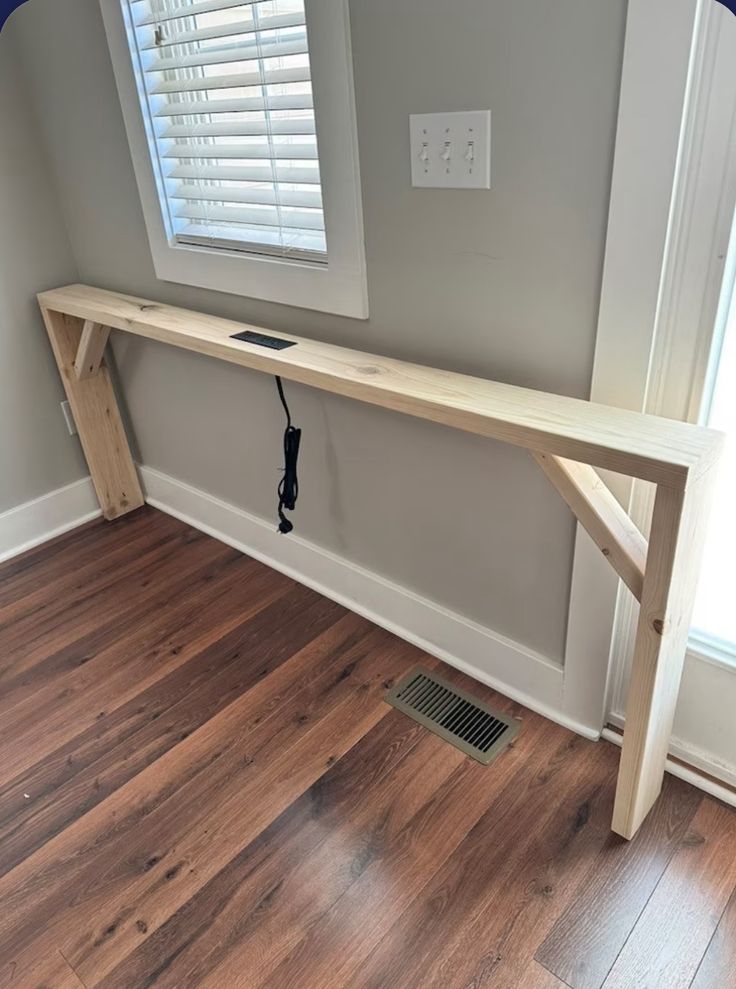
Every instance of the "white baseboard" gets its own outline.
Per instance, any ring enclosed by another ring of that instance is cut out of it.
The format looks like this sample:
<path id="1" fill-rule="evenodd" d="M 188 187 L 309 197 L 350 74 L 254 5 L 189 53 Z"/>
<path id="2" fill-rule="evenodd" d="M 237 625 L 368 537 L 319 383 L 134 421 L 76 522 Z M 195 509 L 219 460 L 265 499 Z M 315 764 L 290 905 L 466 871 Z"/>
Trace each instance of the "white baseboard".
<path id="1" fill-rule="evenodd" d="M 668 773 L 691 784 L 711 796 L 715 797 L 728 805 L 736 807 L 736 790 L 730 786 L 722 785 L 716 780 L 712 779 L 707 765 L 697 765 L 693 760 L 693 756 L 687 746 L 678 746 L 674 740 L 670 747 L 670 755 L 675 758 L 667 758 L 665 768 Z M 623 734 L 618 730 L 605 727 L 602 732 L 602 738 L 620 747 L 623 743 Z M 689 764 L 683 766 L 682 761 Z M 674 761 L 681 758 L 682 762 Z"/>
<path id="2" fill-rule="evenodd" d="M 51 539 L 92 519 L 101 515 L 91 479 L 87 477 L 55 490 L 0 514 L 0 562 L 8 559 Z"/>
<path id="3" fill-rule="evenodd" d="M 668 751 L 671 758 L 679 761 L 671 763 L 668 759 L 667 770 L 678 776 L 691 782 L 690 776 L 682 775 L 680 762 L 692 767 L 693 774 L 704 774 L 721 782 L 727 787 L 736 790 L 736 770 L 732 760 L 728 762 L 718 756 L 716 752 L 700 748 L 691 742 L 673 734 L 670 740 Z M 611 712 L 607 719 L 615 731 L 605 728 L 602 736 L 612 740 L 609 735 L 623 733 L 625 726 L 625 716 L 620 712 Z M 730 789 L 731 795 L 727 802 L 735 803 L 736 798 Z M 702 785 L 700 789 L 707 789 Z M 720 799 L 727 799 L 721 795 Z"/>
<path id="4" fill-rule="evenodd" d="M 562 711 L 563 668 L 536 652 L 322 548 L 296 535 L 280 536 L 274 525 L 174 478 L 144 466 L 139 469 L 148 503 L 308 586 L 540 714 L 589 738 L 599 738 L 599 732 L 569 719 Z"/>
<path id="5" fill-rule="evenodd" d="M 670 756 L 693 767 L 694 771 L 707 774 L 729 787 L 736 789 L 736 757 L 734 721 L 733 713 L 736 708 L 736 671 L 733 655 L 724 648 L 715 648 L 694 634 L 691 638 L 686 656 L 669 749 Z M 608 721 L 618 729 L 623 729 L 625 721 L 624 706 L 619 702 L 607 716 Z M 624 692 L 619 690 L 618 697 Z"/>

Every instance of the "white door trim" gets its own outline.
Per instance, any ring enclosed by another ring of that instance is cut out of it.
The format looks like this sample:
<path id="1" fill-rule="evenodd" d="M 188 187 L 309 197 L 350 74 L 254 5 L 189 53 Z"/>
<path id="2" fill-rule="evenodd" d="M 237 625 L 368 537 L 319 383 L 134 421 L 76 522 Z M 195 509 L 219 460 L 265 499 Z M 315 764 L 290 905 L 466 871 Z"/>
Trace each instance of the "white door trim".
<path id="1" fill-rule="evenodd" d="M 684 109 L 687 102 L 693 48 L 702 15 L 702 0 L 629 0 L 609 218 L 591 396 L 594 401 L 641 410 L 646 395 L 650 356 L 678 162 Z M 600 559 L 584 529 L 577 527 L 565 661 L 565 707 L 582 721 L 602 728 L 605 722 L 609 662 L 618 584 L 607 563 Z M 617 477 L 606 478 L 624 505 L 630 497 L 630 482 Z"/>
<path id="2" fill-rule="evenodd" d="M 696 419 L 704 388 L 736 193 L 736 18 L 713 0 L 630 0 L 608 233 L 591 398 L 599 402 L 681 418 Z M 627 669 L 636 618 L 636 604 L 596 557 L 584 532 L 577 531 L 565 669 L 566 710 L 587 723 L 620 722 L 623 716 Z M 648 485 L 632 485 L 615 476 L 606 478 L 643 528 L 647 529 L 650 504 Z M 680 757 L 688 741 L 679 739 Z"/>

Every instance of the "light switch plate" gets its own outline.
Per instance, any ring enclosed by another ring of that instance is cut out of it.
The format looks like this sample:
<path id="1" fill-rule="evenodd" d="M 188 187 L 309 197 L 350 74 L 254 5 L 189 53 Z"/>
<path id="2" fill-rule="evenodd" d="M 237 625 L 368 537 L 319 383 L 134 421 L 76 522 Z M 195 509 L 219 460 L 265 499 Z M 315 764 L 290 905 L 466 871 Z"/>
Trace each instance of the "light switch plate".
<path id="1" fill-rule="evenodd" d="M 410 115 L 410 138 L 412 186 L 419 187 L 489 189 L 490 182 L 491 110 Z"/>

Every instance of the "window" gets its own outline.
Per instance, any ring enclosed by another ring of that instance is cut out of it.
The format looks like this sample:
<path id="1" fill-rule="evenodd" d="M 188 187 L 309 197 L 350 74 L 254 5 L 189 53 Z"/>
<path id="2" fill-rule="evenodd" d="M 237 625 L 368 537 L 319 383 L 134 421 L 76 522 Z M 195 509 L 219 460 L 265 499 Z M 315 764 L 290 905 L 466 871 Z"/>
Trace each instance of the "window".
<path id="1" fill-rule="evenodd" d="M 265 0 L 235 5 L 229 0 L 202 0 L 182 3 L 175 0 L 129 0 L 137 51 L 145 87 L 144 111 L 164 126 L 155 128 L 152 153 L 162 176 L 168 219 L 176 241 L 287 256 L 291 254 L 319 261 L 327 258 L 304 4 L 302 0 Z"/>
<path id="2" fill-rule="evenodd" d="M 736 610 L 734 606 L 733 560 L 736 554 L 736 513 L 734 509 L 736 486 L 736 271 L 727 272 L 727 287 L 731 289 L 729 310 L 720 347 L 716 348 L 715 372 L 706 412 L 707 424 L 726 433 L 726 443 L 718 475 L 712 510 L 708 523 L 708 531 L 693 620 L 695 642 L 706 643 L 736 663 Z"/>
<path id="3" fill-rule="evenodd" d="M 101 0 L 156 272 L 163 279 L 359 317 L 367 315 L 358 172 L 346 0 Z"/>

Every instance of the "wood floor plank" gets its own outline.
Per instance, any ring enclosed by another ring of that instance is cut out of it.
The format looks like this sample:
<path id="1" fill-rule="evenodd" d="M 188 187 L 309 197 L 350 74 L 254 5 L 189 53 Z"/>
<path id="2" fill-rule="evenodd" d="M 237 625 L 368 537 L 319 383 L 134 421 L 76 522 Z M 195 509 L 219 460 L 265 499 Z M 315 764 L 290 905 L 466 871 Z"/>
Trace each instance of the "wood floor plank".
<path id="1" fill-rule="evenodd" d="M 0 875 L 4 873 L 192 733 L 256 681 L 265 664 L 277 664 L 287 637 L 294 634 L 294 623 L 304 620 L 304 631 L 314 632 L 316 622 L 332 621 L 340 612 L 306 589 L 293 587 L 289 592 L 264 569 L 250 574 L 246 605 L 241 584 L 249 568 L 237 565 L 210 583 L 206 572 L 200 577 L 206 584 L 199 603 L 205 610 L 207 621 L 186 601 L 169 616 L 165 624 L 137 657 L 149 670 L 137 694 L 135 680 L 130 688 L 132 696 L 126 701 L 127 690 L 105 704 L 113 710 L 93 708 L 93 723 L 67 742 L 0 789 Z M 249 664 L 246 672 L 236 652 L 243 647 Z M 257 636 L 263 636 L 268 648 L 255 649 Z M 293 642 L 303 641 L 299 632 Z M 151 670 L 157 674 L 151 684 Z"/>
<path id="2" fill-rule="evenodd" d="M 14 584 L 6 589 L 5 598 L 0 605 L 0 634 L 4 643 L 10 633 L 17 633 L 19 638 L 36 622 L 55 616 L 73 614 L 80 595 L 86 595 L 89 589 L 100 589 L 119 579 L 119 566 L 133 573 L 141 556 L 154 553 L 177 539 L 200 538 L 201 534 L 177 520 L 167 516 L 146 516 L 141 519 L 138 525 L 119 533 L 112 533 L 110 538 L 74 553 L 72 566 L 69 560 L 60 559 L 58 567 L 43 565 L 43 580 L 37 571 L 29 574 L 22 593 L 13 594 Z"/>
<path id="3" fill-rule="evenodd" d="M 371 975 L 370 963 L 371 953 L 384 938 L 401 929 L 405 918 L 418 902 L 434 901 L 433 880 L 467 837 L 479 828 L 478 820 L 486 816 L 503 816 L 505 806 L 513 804 L 516 790 L 525 792 L 540 771 L 544 757 L 536 750 L 531 735 L 522 733 L 516 742 L 490 770 L 467 761 L 444 786 L 427 812 L 412 823 L 357 880 L 331 910 L 316 922 L 293 952 L 272 974 L 267 984 L 290 985 L 318 985 L 335 989 L 352 985 L 361 985 L 364 974 Z M 385 984 L 408 984 L 415 946 L 410 939 L 403 944 L 412 944 L 412 952 L 404 952 L 395 972 L 381 971 L 378 980 L 386 978 Z M 336 957 L 332 946 L 344 937 L 345 917 L 350 918 L 350 951 Z M 553 743 L 560 729 L 540 724 L 537 743 Z M 440 893 L 441 904 L 436 900 L 438 910 L 444 910 L 446 905 Z"/>
<path id="4" fill-rule="evenodd" d="M 105 989 L 144 989 L 172 984 L 181 988 L 197 985 L 201 974 L 206 974 L 239 936 L 242 927 L 269 907 L 275 892 L 280 890 L 281 876 L 295 866 L 330 833 L 332 827 L 371 797 L 374 785 L 381 785 L 426 734 L 422 728 L 390 711 L 360 742 L 332 767 L 249 845 L 141 945 L 99 985 Z M 227 933 L 225 943 L 219 946 L 212 936 L 212 930 L 222 912 L 231 908 L 234 899 L 242 897 L 246 883 L 256 889 L 256 906 L 251 915 L 244 915 Z"/>
<path id="5" fill-rule="evenodd" d="M 238 953 L 239 976 L 253 986 L 265 976 L 267 964 L 294 938 L 294 926 L 287 923 L 287 914 L 296 918 L 296 925 L 308 922 L 302 912 L 312 904 L 339 897 L 341 888 L 359 875 L 369 864 L 374 849 L 389 826 L 392 808 L 405 816 L 431 798 L 436 788 L 463 756 L 433 738 L 419 726 L 391 711 L 373 730 L 228 865 L 101 985 L 102 989 L 122 989 L 128 985 L 184 988 L 203 985 L 214 972 L 215 984 L 236 985 L 218 966 L 246 943 L 250 949 L 260 948 L 255 964 Z M 417 771 L 436 755 L 438 764 L 419 782 Z M 414 784 L 413 800 L 403 801 L 401 790 Z"/>
<path id="6" fill-rule="evenodd" d="M 194 769 L 194 754 L 204 734 L 191 743 L 192 756 L 170 751 L 190 738 L 200 727 L 214 724 L 212 720 L 291 657 L 291 648 L 298 649 L 330 627 L 345 612 L 306 588 L 295 587 L 291 592 L 214 642 L 211 638 L 201 643 L 189 660 L 120 709 L 39 766 L 40 779 L 23 777 L 12 789 L 13 804 L 21 808 L 24 792 L 35 802 L 37 789 L 20 790 L 24 784 L 42 786 L 39 796 L 51 795 L 51 800 L 44 803 L 47 813 L 11 821 L 12 830 L 3 842 L 3 855 L 16 862 L 29 856 L 29 842 L 39 845 L 38 827 L 43 836 L 58 813 L 66 795 L 74 801 L 87 801 L 81 809 L 86 813 L 100 803 L 99 795 L 113 795 L 131 779 L 143 786 L 150 775 L 166 777 L 167 765 L 185 763 L 184 777 Z M 127 801 L 132 800 L 128 790 L 105 808 L 113 820 L 119 807 L 125 809 Z M 51 762 L 54 772 L 51 778 L 44 776 Z M 66 830 L 66 840 L 73 842 L 73 834 Z M 177 777 L 171 776 L 167 785 L 172 786 Z M 169 763 L 159 761 L 167 754 Z M 280 681 L 271 681 L 275 690 Z"/>
<path id="7" fill-rule="evenodd" d="M 347 986 L 384 935 L 393 928 L 489 807 L 498 804 L 518 773 L 523 772 L 531 754 L 530 741 L 522 736 L 490 769 L 465 758 L 450 777 L 439 787 L 433 800 L 425 805 L 383 844 L 371 843 L 371 855 L 341 896 L 322 914 L 319 909 L 310 911 L 294 926 L 298 942 L 273 972 L 267 964 L 253 979 L 253 986 L 318 985 L 331 988 Z M 239 986 L 246 984 L 237 978 L 237 962 L 243 956 L 236 951 L 225 974 Z M 333 949 L 337 941 L 343 942 L 349 936 L 350 951 L 337 953 Z M 211 980 L 206 986 L 214 986 L 217 981 Z"/>
<path id="8" fill-rule="evenodd" d="M 315 929 L 325 921 L 328 927 L 337 913 L 350 919 L 356 933 L 351 938 L 351 953 L 359 953 L 360 931 L 366 934 L 372 913 L 368 903 L 380 900 L 385 923 L 428 874 L 433 871 L 487 806 L 489 791 L 497 786 L 486 772 L 486 787 L 475 786 L 473 803 L 459 807 L 461 790 L 481 775 L 466 756 L 435 737 L 426 736 L 383 788 L 372 790 L 371 800 L 354 812 L 344 823 L 338 823 L 324 842 L 292 871 L 282 872 L 278 898 L 232 946 L 227 956 L 201 983 L 201 989 L 226 985 L 239 989 L 276 985 L 323 985 L 325 977 L 317 963 L 323 944 Z M 403 871 L 392 868 L 391 849 L 401 848 Z M 294 973 L 294 967 L 300 968 L 308 956 L 307 972 Z M 415 855 L 410 854 L 415 846 L 425 846 Z M 327 937 L 334 946 L 334 931 Z"/>
<path id="9" fill-rule="evenodd" d="M 377 686 L 406 671 L 407 647 L 388 641 L 382 650 L 375 642 L 366 653 L 360 648 L 365 665 L 359 678 L 352 673 L 339 683 L 354 686 L 305 733 L 297 718 L 297 731 L 286 741 L 280 728 L 265 753 L 262 748 L 254 759 L 248 755 L 217 791 L 217 806 L 213 807 L 210 799 L 194 811 L 189 794 L 184 794 L 184 801 L 175 800 L 155 824 L 168 834 L 172 829 L 171 813 L 181 816 L 183 807 L 188 810 L 186 824 L 171 847 L 169 862 L 157 863 L 148 874 L 123 884 L 118 894 L 105 889 L 106 909 L 115 926 L 115 938 L 104 941 L 105 926 L 96 921 L 88 932 L 64 940 L 64 952 L 90 989 L 140 943 L 141 936 L 132 921 L 120 924 L 117 919 L 142 913 L 150 931 L 155 931 L 211 878 L 357 742 L 387 713 Z M 175 858 L 176 875 L 182 874 L 180 883 L 165 880 L 171 873 L 171 858 Z M 132 850 L 145 854 L 145 841 Z"/>
<path id="10" fill-rule="evenodd" d="M 736 884 L 736 817 L 732 810 L 706 797 L 693 819 L 691 827 L 681 842 L 604 983 L 606 989 L 689 989 Z"/>
<path id="11" fill-rule="evenodd" d="M 115 612 L 101 615 L 84 636 L 58 648 L 54 646 L 45 650 L 45 657 L 4 685 L 0 705 L 0 746 L 10 737 L 19 742 L 21 731 L 34 732 L 37 722 L 49 730 L 49 720 L 54 710 L 68 714 L 67 721 L 74 721 L 73 699 L 81 691 L 87 693 L 90 686 L 99 683 L 113 667 L 112 654 L 128 658 L 127 645 L 128 635 L 154 634 L 155 620 L 164 612 L 176 607 L 179 600 L 187 595 L 190 588 L 198 586 L 197 575 L 210 567 L 225 568 L 230 563 L 241 563 L 235 551 L 224 551 L 206 540 L 188 546 L 184 556 L 175 556 L 157 571 L 158 580 L 152 585 L 144 582 L 137 593 L 127 596 Z M 112 687 L 107 696 L 118 697 Z M 159 592 L 151 592 L 151 586 L 156 587 Z"/>
<path id="12" fill-rule="evenodd" d="M 132 547 L 143 544 L 139 541 L 146 536 L 153 541 L 157 535 L 183 533 L 190 528 L 185 523 L 149 509 L 144 508 L 109 524 L 101 519 L 67 533 L 50 543 L 44 544 L 29 552 L 30 559 L 23 561 L 25 556 L 12 559 L 5 566 L 18 572 L 2 576 L 3 568 L 0 564 L 0 608 L 3 614 L 8 614 L 13 606 L 27 607 L 31 600 L 38 602 L 39 591 L 49 601 L 59 597 L 56 589 L 60 584 L 94 564 L 100 565 L 106 557 L 124 546 Z"/>
<path id="13" fill-rule="evenodd" d="M 611 790 L 615 774 L 615 753 L 602 746 L 558 734 L 556 744 L 540 746 L 533 776 L 519 779 L 500 808 L 491 808 L 433 879 L 416 905 L 406 911 L 347 985 L 352 989 L 372 989 L 401 980 L 402 989 L 430 986 L 462 989 L 466 986 L 512 985 L 519 979 L 547 925 L 566 895 L 565 884 L 593 859 L 604 840 L 610 824 Z M 408 960 L 400 945 L 411 942 L 412 951 Z M 582 751 L 589 749 L 588 758 L 581 759 Z"/>
<path id="14" fill-rule="evenodd" d="M 128 622 L 129 637 L 118 638 L 105 648 L 106 634 L 85 640 L 83 651 L 65 651 L 59 658 L 64 668 L 72 667 L 60 683 L 57 676 L 20 701 L 5 717 L 1 744 L 5 744 L 6 760 L 0 771 L 0 786 L 22 773 L 36 762 L 105 717 L 216 641 L 221 639 L 287 593 L 293 582 L 258 567 L 254 570 L 242 565 L 233 554 L 218 555 L 193 573 L 183 575 L 186 582 L 182 599 L 170 608 L 164 605 L 156 609 L 156 616 Z M 187 592 L 198 588 L 203 590 L 200 603 L 211 608 L 205 621 Z M 234 580 L 247 580 L 252 591 L 246 599 Z M 220 622 L 214 628 L 210 622 L 216 612 Z M 27 689 L 34 689 L 35 676 Z"/>
<path id="15" fill-rule="evenodd" d="M 60 952 L 56 951 L 51 953 L 46 957 L 38 959 L 32 968 L 24 973 L 19 973 L 15 962 L 0 963 L 0 989 L 87 989 Z"/>
<path id="16" fill-rule="evenodd" d="M 0 592 L 4 593 L 7 588 L 13 593 L 26 577 L 27 573 L 37 567 L 49 565 L 55 556 L 67 561 L 69 551 L 82 544 L 88 539 L 98 538 L 104 531 L 104 520 L 100 517 L 52 538 L 0 562 Z M 136 525 L 141 514 L 148 513 L 145 507 L 124 517 L 128 525 Z"/>
<path id="17" fill-rule="evenodd" d="M 72 558 L 76 558 L 77 551 L 86 551 L 90 546 L 108 545 L 110 540 L 136 530 L 143 524 L 159 525 L 161 513 L 145 506 L 109 523 L 101 518 L 92 520 L 78 527 L 14 556 L 0 564 L 0 600 L 5 600 L 6 593 L 13 597 L 22 595 L 25 589 L 32 585 L 39 571 L 53 578 L 55 572 L 65 572 Z"/>
<path id="18" fill-rule="evenodd" d="M 517 985 L 509 989 L 571 989 L 563 982 L 536 961 L 533 960 L 527 968 Z"/>
<path id="19" fill-rule="evenodd" d="M 736 891 L 733 892 L 697 972 L 690 989 L 736 989 Z"/>
<path id="20" fill-rule="evenodd" d="M 578 755 L 578 766 L 569 770 L 564 801 L 553 791 L 535 818 L 527 823 L 526 806 L 517 820 L 485 816 L 470 839 L 461 846 L 427 890 L 428 901 L 456 889 L 458 906 L 451 902 L 441 918 L 435 917 L 431 908 L 424 918 L 428 930 L 434 932 L 434 938 L 422 942 L 425 952 L 423 964 L 402 976 L 405 985 L 428 987 L 516 985 L 537 945 L 565 905 L 577 881 L 597 855 L 609 833 L 612 790 L 615 782 L 617 754 L 605 747 L 578 739 L 564 744 L 557 754 L 548 750 L 548 774 L 542 773 L 540 789 L 556 789 L 554 782 L 559 766 L 571 758 L 568 746 Z M 492 845 L 494 854 L 479 857 L 479 850 Z M 459 923 L 455 910 L 462 908 L 464 917 Z M 465 877 L 465 883 L 456 887 L 457 876 Z M 383 951 L 379 948 L 377 959 L 381 968 Z M 365 984 L 378 985 L 378 978 Z"/>
<path id="21" fill-rule="evenodd" d="M 141 536 L 140 551 L 130 558 L 126 547 L 121 548 L 119 559 L 112 559 L 107 565 L 103 559 L 95 563 L 95 572 L 52 600 L 45 601 L 19 615 L 11 615 L 0 629 L 0 647 L 3 651 L 2 682 L 4 687 L 17 676 L 54 650 L 79 637 L 80 629 L 95 628 L 102 616 L 119 614 L 124 609 L 130 597 L 140 596 L 141 585 L 150 586 L 158 570 L 184 549 L 189 541 L 202 540 L 202 535 L 186 531 L 161 536 L 152 541 Z M 103 601 L 105 606 L 104 612 L 99 606 Z"/>
<path id="22" fill-rule="evenodd" d="M 116 667 L 113 656 L 118 656 L 117 667 L 127 666 L 142 640 L 143 648 L 156 639 L 158 622 L 178 611 L 185 615 L 194 610 L 194 596 L 207 593 L 211 584 L 224 580 L 235 570 L 244 580 L 255 564 L 233 551 L 215 551 L 207 541 L 189 546 L 187 552 L 165 582 L 157 581 L 143 600 L 110 620 L 101 616 L 98 625 L 81 639 L 59 649 L 49 649 L 45 657 L 23 676 L 6 685 L 0 699 L 0 716 L 5 720 L 30 699 L 34 699 L 40 708 L 56 699 L 62 704 L 74 697 L 84 683 L 86 690 Z M 111 689 L 110 696 L 114 703 L 118 700 L 117 692 Z"/>
<path id="23" fill-rule="evenodd" d="M 94 522 L 0 566 L 0 635 L 4 676 L 0 693 L 0 989 L 434 989 L 602 989 L 677 989 L 733 989 L 736 894 L 736 814 L 668 777 L 663 797 L 635 842 L 619 844 L 608 832 L 617 754 L 609 745 L 586 742 L 443 666 L 443 677 L 523 719 L 521 735 L 490 767 L 482 767 L 383 702 L 386 687 L 414 665 L 443 665 L 315 592 L 147 507 L 113 524 Z"/>
<path id="24" fill-rule="evenodd" d="M 516 845 L 521 847 L 518 863 L 513 872 L 490 876 L 485 894 L 478 909 L 472 908 L 471 915 L 432 967 L 432 975 L 423 982 L 427 989 L 438 989 L 454 979 L 458 986 L 473 985 L 479 987 L 515 984 L 524 974 L 530 956 L 576 891 L 578 882 L 597 858 L 610 832 L 613 790 L 618 766 L 618 754 L 601 745 L 586 758 L 586 765 L 573 768 L 566 784 L 567 802 L 551 817 L 542 816 L 528 841 L 517 836 Z M 512 845 L 508 857 L 514 861 L 518 851 Z M 503 910 L 498 909 L 498 901 L 503 901 Z M 484 950 L 479 953 L 477 945 L 484 945 Z"/>
<path id="25" fill-rule="evenodd" d="M 47 605 L 11 624 L 0 632 L 0 648 L 8 659 L 3 662 L 0 678 L 3 688 L 10 686 L 13 681 L 54 652 L 79 640 L 99 627 L 101 621 L 110 621 L 127 612 L 138 602 L 145 600 L 147 590 L 160 574 L 169 572 L 177 555 L 190 541 L 202 539 L 201 534 L 185 533 L 165 538 L 154 548 L 141 553 L 124 566 L 112 567 L 94 583 L 67 599 L 67 604 L 55 603 Z"/>
<path id="26" fill-rule="evenodd" d="M 386 677 L 397 668 L 403 670 L 405 649 L 395 646 L 385 632 L 382 648 L 373 631 L 370 643 L 355 642 L 355 667 L 345 676 L 336 674 L 326 695 L 331 709 L 315 726 L 297 716 L 249 726 L 247 713 L 253 702 L 244 694 L 171 751 L 8 876 L 3 881 L 7 907 L 16 906 L 15 930 L 7 936 L 14 945 L 32 942 L 40 922 L 55 902 L 65 903 L 70 882 L 85 893 L 73 915 L 75 936 L 62 946 L 66 956 L 88 985 L 107 965 L 114 966 L 142 938 L 133 921 L 143 915 L 151 933 L 283 809 L 324 770 L 324 763 L 350 748 L 387 709 L 378 700 L 366 701 L 365 677 L 369 670 L 373 680 Z M 316 662 L 334 652 L 338 664 L 351 655 L 344 642 L 354 639 L 356 618 L 349 616 L 332 635 L 323 634 L 311 657 Z M 295 767 L 290 747 L 299 743 L 302 748 Z M 74 868 L 58 871 L 53 863 L 70 860 Z M 40 888 L 42 894 L 34 905 L 28 891 Z M 101 862 L 120 863 L 111 874 Z M 18 927 L 18 911 L 25 913 L 22 931 Z M 269 640 L 258 637 L 264 649 Z M 352 723 L 345 732 L 345 717 Z"/>
<path id="27" fill-rule="evenodd" d="M 702 794 L 687 784 L 667 774 L 661 796 L 634 840 L 627 842 L 612 833 L 589 872 L 581 881 L 577 894 L 542 943 L 536 955 L 538 961 L 573 989 L 600 989 L 638 918 L 665 870 L 673 853 L 680 844 L 701 802 Z"/>

